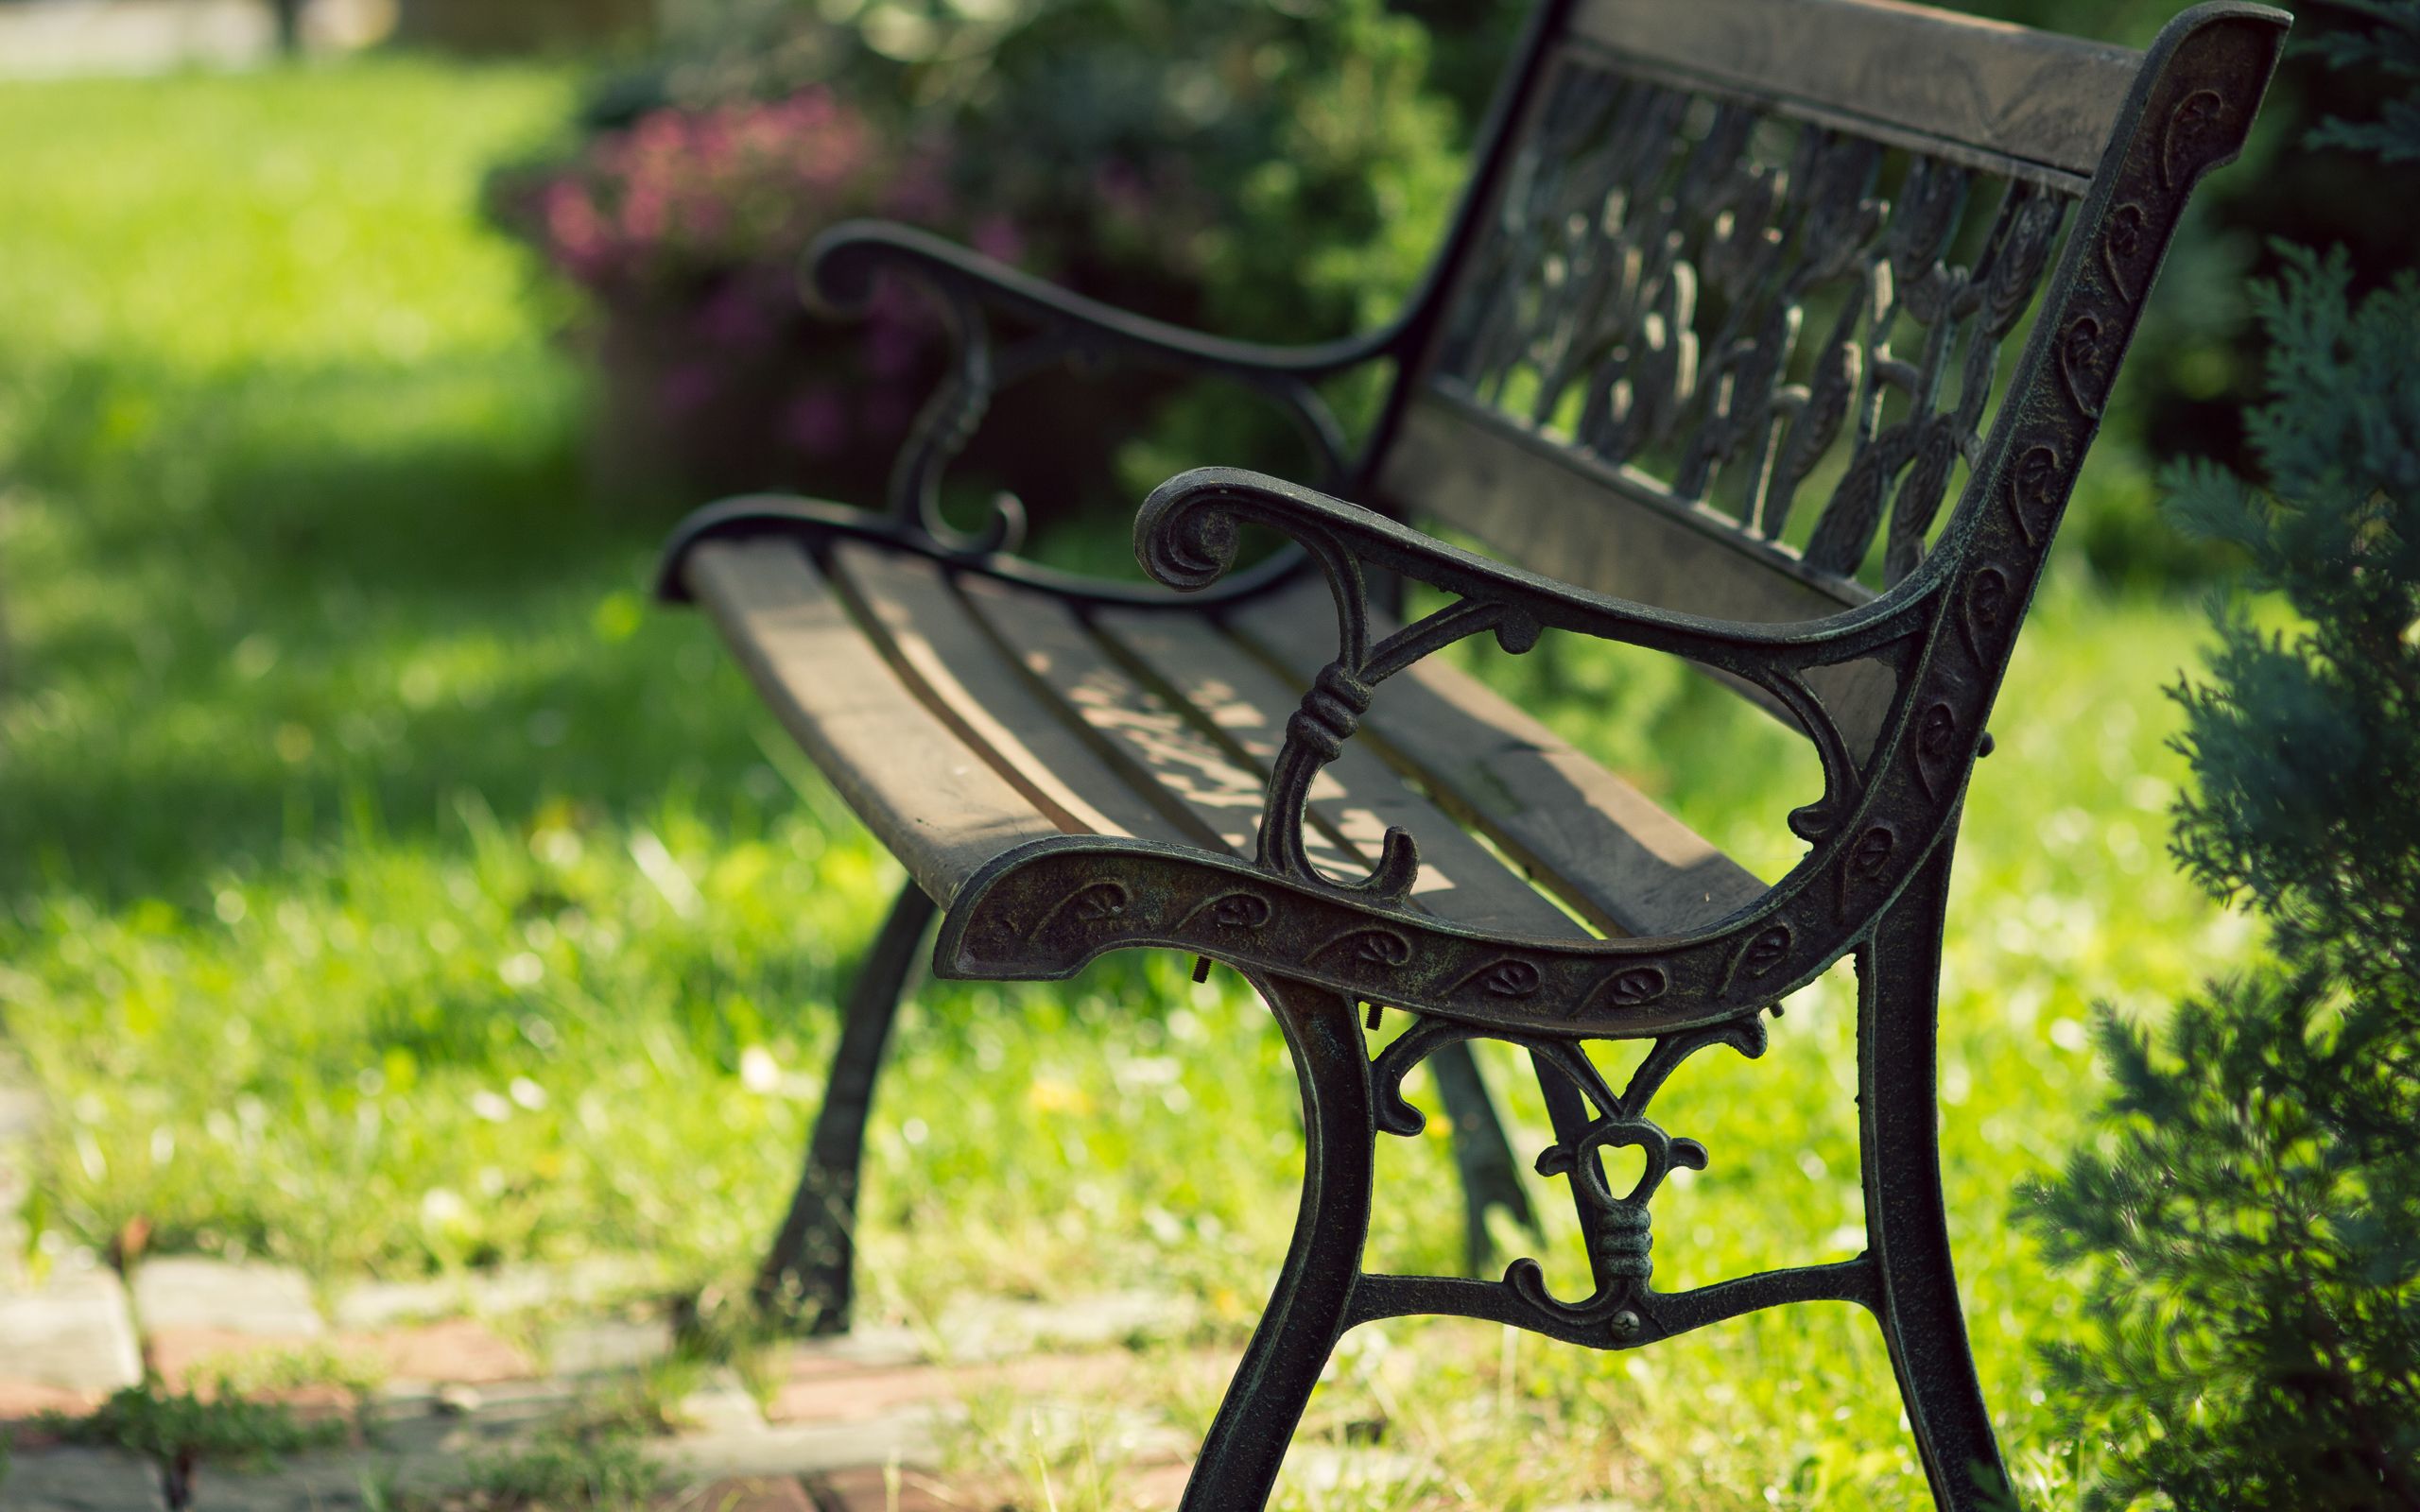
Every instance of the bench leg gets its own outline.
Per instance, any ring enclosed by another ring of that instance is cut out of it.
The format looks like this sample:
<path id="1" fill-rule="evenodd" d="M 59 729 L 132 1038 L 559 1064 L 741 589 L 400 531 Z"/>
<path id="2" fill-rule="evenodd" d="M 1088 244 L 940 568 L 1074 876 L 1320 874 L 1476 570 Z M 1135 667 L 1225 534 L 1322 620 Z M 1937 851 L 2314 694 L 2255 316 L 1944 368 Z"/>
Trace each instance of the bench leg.
<path id="1" fill-rule="evenodd" d="M 1374 1133 L 1370 1064 L 1353 1002 L 1333 991 L 1289 981 L 1254 981 L 1283 1027 L 1297 1070 L 1306 1137 L 1305 1167 L 1296 1229 L 1281 1276 L 1201 1448 L 1180 1505 L 1180 1512 L 1253 1512 L 1264 1505 L 1321 1370 L 1340 1337 L 1357 1277 L 1371 1212 Z"/>
<path id="2" fill-rule="evenodd" d="M 850 1325 L 853 1297 L 854 1237 L 864 1131 L 873 1093 L 904 988 L 936 908 L 934 904 L 912 881 L 904 887 L 859 969 L 845 1008 L 842 1028 L 797 1188 L 752 1293 L 758 1309 L 801 1318 L 815 1334 L 845 1332 Z"/>
<path id="3" fill-rule="evenodd" d="M 1944 1210 L 1935 1089 L 1938 981 L 1950 849 L 1945 841 L 1878 925 L 1872 942 L 1858 954 L 1861 1143 L 1869 1243 L 1879 1281 L 1878 1318 L 1936 1503 L 1941 1508 L 1970 1512 L 2016 1504 L 1984 1401 L 1962 1319 Z"/>

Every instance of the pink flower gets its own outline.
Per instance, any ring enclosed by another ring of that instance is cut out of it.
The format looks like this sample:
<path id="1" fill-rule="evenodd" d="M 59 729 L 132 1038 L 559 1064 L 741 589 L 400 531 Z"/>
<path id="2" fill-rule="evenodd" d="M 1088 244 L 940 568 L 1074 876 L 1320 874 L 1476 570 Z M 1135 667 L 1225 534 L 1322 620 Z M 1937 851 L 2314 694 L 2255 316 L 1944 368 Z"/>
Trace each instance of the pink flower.
<path id="1" fill-rule="evenodd" d="M 638 242 L 652 242 L 661 239 L 668 227 L 666 198 L 661 190 L 650 184 L 638 184 L 631 187 L 621 207 L 622 229 L 629 237 Z"/>
<path id="2" fill-rule="evenodd" d="M 609 248 L 610 232 L 584 186 L 568 178 L 555 180 L 544 191 L 542 204 L 548 238 L 567 267 L 579 277 L 600 265 Z"/>

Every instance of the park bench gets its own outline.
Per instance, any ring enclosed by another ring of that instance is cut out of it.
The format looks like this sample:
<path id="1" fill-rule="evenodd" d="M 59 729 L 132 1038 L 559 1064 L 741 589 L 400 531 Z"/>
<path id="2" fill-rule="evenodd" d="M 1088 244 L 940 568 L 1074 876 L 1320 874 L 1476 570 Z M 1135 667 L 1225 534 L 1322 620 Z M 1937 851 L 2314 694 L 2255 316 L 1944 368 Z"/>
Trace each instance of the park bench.
<path id="1" fill-rule="evenodd" d="M 1934 1496 L 1945 1507 L 1998 1505 L 2008 1489 L 1961 1317 L 1941 1195 L 1932 1043 L 1952 838 L 1992 702 L 2078 471 L 2189 191 L 2241 146 L 2289 21 L 2251 4 L 2197 7 L 2139 53 L 1881 0 L 1547 0 L 1529 24 L 1432 270 L 1396 320 L 1365 337 L 1287 349 L 1219 341 L 1117 314 L 906 228 L 843 227 L 817 249 L 814 287 L 845 308 L 888 275 L 920 284 L 948 315 L 959 357 L 900 460 L 888 514 L 761 496 L 693 515 L 669 545 L 661 592 L 703 606 L 788 730 L 912 877 L 859 975 L 788 1240 L 812 1236 L 803 1280 L 844 1317 L 858 1138 L 896 997 L 938 904 L 934 971 L 952 978 L 1060 980 L 1110 950 L 1153 946 L 1231 965 L 1266 998 L 1295 1057 L 1307 1165 L 1293 1246 L 1184 1492 L 1187 1511 L 1260 1506 L 1331 1347 L 1352 1326 L 1402 1314 L 1458 1314 L 1619 1350 L 1788 1301 L 1854 1301 L 1878 1319 Z M 1669 1293 L 1653 1286 L 1650 1205 L 1666 1175 L 1709 1156 L 1649 1117 L 1655 1091 L 1698 1049 L 1764 1050 L 1764 1014 L 1844 958 L 1857 971 L 1864 1253 Z M 996 387 L 1064 362 L 1137 365 L 1243 383 L 1294 417 L 1322 460 L 1321 490 L 1235 469 L 1188 472 L 1153 491 L 1133 524 L 1147 585 L 1071 577 L 1019 557 L 1012 508 L 977 540 L 940 519 L 937 480 Z M 1768 884 L 1435 651 L 1475 635 L 1519 654 L 1551 629 L 1685 658 L 1805 735 L 1822 767 L 1822 796 L 1786 816 L 1804 856 Z M 1404 1082 L 1426 1062 L 1484 1165 L 1484 1091 L 1447 1072 L 1475 1037 L 1521 1046 L 1536 1066 L 1555 1135 L 1536 1169 L 1569 1178 L 1595 1284 L 1584 1299 L 1554 1296 L 1529 1259 L 1494 1280 L 1364 1273 L 1376 1142 L 1421 1128 Z M 1355 445 L 1317 386 L 1371 362 L 1392 366 L 1390 397 Z M 1579 1048 L 1599 1039 L 1650 1044 L 1619 1086 Z M 1241 527 L 1274 531 L 1288 549 L 1237 568 Z M 1634 1186 L 1614 1189 L 1600 1157 L 1628 1146 L 1646 1158 Z M 1413 520 L 1482 543 L 1484 556 L 1413 529 Z"/>

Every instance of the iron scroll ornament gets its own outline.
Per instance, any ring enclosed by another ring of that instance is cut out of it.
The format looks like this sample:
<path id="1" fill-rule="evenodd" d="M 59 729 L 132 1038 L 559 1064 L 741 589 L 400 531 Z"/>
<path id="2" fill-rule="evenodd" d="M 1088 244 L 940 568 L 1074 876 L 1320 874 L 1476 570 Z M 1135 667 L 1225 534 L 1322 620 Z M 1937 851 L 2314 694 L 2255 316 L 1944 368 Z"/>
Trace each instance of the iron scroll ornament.
<path id="1" fill-rule="evenodd" d="M 1672 1170 L 1707 1168 L 1709 1153 L 1695 1141 L 1672 1136 L 1647 1115 L 1653 1095 L 1683 1062 L 1702 1049 L 1722 1044 L 1752 1059 L 1762 1056 L 1768 1042 L 1761 1015 L 1754 1013 L 1723 1022 L 1660 1037 L 1617 1093 L 1571 1040 L 1508 1037 L 1539 1057 L 1542 1074 L 1563 1077 L 1594 1110 L 1594 1115 L 1542 1152 L 1535 1165 L 1541 1175 L 1568 1177 L 1583 1230 L 1594 1285 L 1588 1297 L 1571 1302 L 1553 1296 L 1536 1260 L 1515 1259 L 1498 1280 L 1365 1273 L 1357 1284 L 1349 1323 L 1411 1314 L 1454 1314 L 1518 1326 L 1552 1338 L 1601 1349 L 1632 1349 L 1765 1307 L 1798 1301 L 1841 1300 L 1874 1305 L 1876 1274 L 1871 1257 L 1757 1272 L 1673 1294 L 1653 1287 L 1651 1202 Z M 1377 1130 L 1407 1138 L 1422 1132 L 1425 1117 L 1403 1097 L 1403 1082 L 1414 1067 L 1444 1045 L 1476 1033 L 1465 1027 L 1429 1019 L 1406 1031 L 1373 1058 L 1373 1121 Z M 1638 1146 L 1645 1157 L 1640 1176 L 1627 1191 L 1617 1193 L 1607 1179 L 1599 1152 L 1616 1146 Z"/>
<path id="2" fill-rule="evenodd" d="M 1136 519 L 1137 556 L 1153 577 L 1182 591 L 1207 588 L 1232 567 L 1239 524 L 1265 524 L 1299 542 L 1324 572 L 1339 611 L 1340 656 L 1305 697 L 1272 772 L 1259 864 L 1251 868 L 1179 848 L 1072 836 L 1037 841 L 998 857 L 968 883 L 945 919 L 936 968 L 952 976 L 1061 979 L 1112 948 L 1161 944 L 1478 1025 L 1627 1039 L 1722 1022 L 1809 981 L 1864 935 L 1949 827 L 1982 738 L 1984 722 L 2115 372 L 2193 181 L 2235 155 L 2282 41 L 2274 11 L 2223 3 L 2193 11 L 2151 60 L 2129 107 L 2123 163 L 2085 199 L 2044 309 L 1978 470 L 1938 545 L 1913 572 L 1874 603 L 1805 625 L 1759 626 L 1689 616 L 1590 593 L 1446 545 L 1364 508 L 1264 475 L 1215 468 L 1180 475 L 1154 492 Z M 1359 885 L 1334 884 L 1299 860 L 1303 795 L 1384 678 L 1461 637 L 1489 631 L 1516 650 L 1546 627 L 1663 649 L 1752 681 L 1789 705 L 1824 758 L 1826 787 L 1807 854 L 1755 904 L 1695 934 L 1590 942 L 1510 941 L 1454 929 L 1403 909 L 1417 849 L 1391 834 L 1376 872 Z M 1901 677 L 1881 737 L 1861 767 L 1852 766 L 1803 675 L 1809 668 L 1876 655 L 1893 660 Z M 1364 570 L 1391 571 L 1445 592 L 1454 603 L 1373 644 Z M 1259 931 L 1223 930 L 1204 909 L 1253 877 L 1283 901 Z M 1116 911 L 1046 915 L 1069 895 L 1105 879 L 1126 890 Z M 1534 994 L 1492 992 L 1490 972 L 1507 958 L 1542 976 Z M 1378 951 L 1332 948 L 1355 930 L 1400 943 Z"/>

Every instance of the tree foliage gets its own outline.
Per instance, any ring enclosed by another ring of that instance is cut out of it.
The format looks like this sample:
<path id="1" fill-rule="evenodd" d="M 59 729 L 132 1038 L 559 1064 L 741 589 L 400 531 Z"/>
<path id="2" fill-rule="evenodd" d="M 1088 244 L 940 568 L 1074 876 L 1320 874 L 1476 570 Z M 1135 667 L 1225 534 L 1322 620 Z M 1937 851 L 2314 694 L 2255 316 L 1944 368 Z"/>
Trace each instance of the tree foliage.
<path id="1" fill-rule="evenodd" d="M 2221 606 L 2209 677 L 2177 688 L 2198 794 L 2179 803 L 2173 853 L 2218 898 L 2250 903 L 2271 925 L 2271 960 L 2181 1005 L 2159 1040 L 2103 1011 L 2100 1040 L 2116 1086 L 2096 1144 L 2025 1195 L 2024 1213 L 2054 1260 L 2085 1265 L 2092 1288 L 2088 1333 L 2051 1354 L 2078 1435 L 2099 1468 L 2086 1507 L 2420 1509 L 2420 273 L 2360 293 L 2342 254 L 2282 247 L 2283 274 L 2255 293 L 2268 342 L 2267 402 L 2247 417 L 2262 486 L 2204 461 L 2175 466 L 2166 479 L 2179 523 L 2244 552 L 2264 612 Z M 2368 22 L 2326 38 L 2328 60 L 2420 82 L 2420 0 L 2360 0 L 2342 8 Z M 2368 122 L 2327 122 L 2308 144 L 2420 162 L 2420 86 Z"/>

